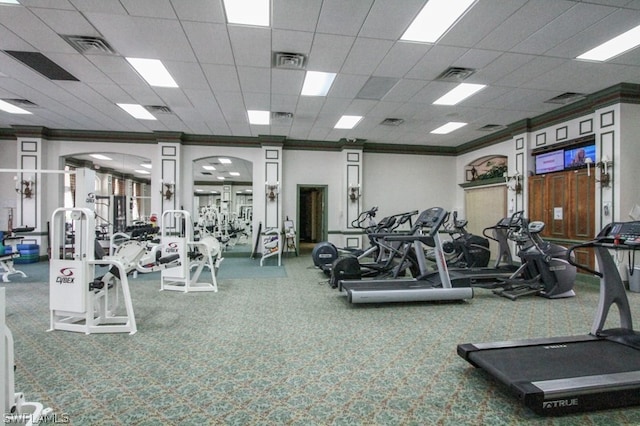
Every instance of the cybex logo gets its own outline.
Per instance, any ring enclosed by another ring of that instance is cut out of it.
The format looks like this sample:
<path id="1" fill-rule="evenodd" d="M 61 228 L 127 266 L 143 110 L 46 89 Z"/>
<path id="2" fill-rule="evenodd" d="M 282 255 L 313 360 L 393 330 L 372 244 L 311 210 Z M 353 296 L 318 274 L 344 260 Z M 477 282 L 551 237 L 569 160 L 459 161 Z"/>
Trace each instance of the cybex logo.
<path id="1" fill-rule="evenodd" d="M 167 246 L 165 252 L 169 254 L 172 253 L 178 253 L 178 244 L 174 242 L 167 244 Z"/>
<path id="2" fill-rule="evenodd" d="M 577 397 L 572 399 L 568 399 L 548 401 L 543 402 L 543 408 L 546 409 L 550 409 L 561 408 L 565 407 L 578 406 L 578 401 Z"/>
<path id="3" fill-rule="evenodd" d="M 73 284 L 75 280 L 75 279 L 73 275 L 73 268 L 63 268 L 59 271 L 59 275 L 56 279 L 56 283 L 61 284 Z"/>

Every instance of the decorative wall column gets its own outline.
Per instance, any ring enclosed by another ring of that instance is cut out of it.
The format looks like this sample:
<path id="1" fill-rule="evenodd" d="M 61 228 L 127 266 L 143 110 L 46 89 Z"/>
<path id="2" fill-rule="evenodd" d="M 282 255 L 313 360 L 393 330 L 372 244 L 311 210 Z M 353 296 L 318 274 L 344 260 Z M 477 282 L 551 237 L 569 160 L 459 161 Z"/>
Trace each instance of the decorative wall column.
<path id="1" fill-rule="evenodd" d="M 281 216 L 282 208 L 281 196 L 282 182 L 282 143 L 267 142 L 262 144 L 264 164 L 264 217 L 263 230 L 274 228 L 280 228 L 282 224 Z M 255 193 L 254 200 L 256 200 Z"/>
<path id="2" fill-rule="evenodd" d="M 345 208 L 345 229 L 346 247 L 360 248 L 362 244 L 362 237 L 358 229 L 352 226 L 352 222 L 357 219 L 359 214 L 363 211 L 364 207 L 362 195 L 364 189 L 362 183 L 362 178 L 363 170 L 362 166 L 363 158 L 363 151 L 362 146 L 343 148 L 344 174 L 344 182 L 342 190 Z M 349 235 L 349 231 L 358 231 L 356 235 Z"/>
<path id="3" fill-rule="evenodd" d="M 626 213 L 630 210 L 622 211 L 620 207 L 622 202 L 621 185 L 616 185 L 615 177 L 620 175 L 620 147 L 619 140 L 621 132 L 620 105 L 616 104 L 595 111 L 594 118 L 594 132 L 596 136 L 596 143 L 599 148 L 596 152 L 597 157 L 594 172 L 596 176 L 596 226 L 598 230 L 602 229 L 605 225 L 613 221 L 628 220 Z"/>
<path id="4" fill-rule="evenodd" d="M 190 203 L 191 198 L 188 194 L 185 198 L 179 189 L 182 187 L 181 152 L 181 134 L 169 132 L 157 132 L 158 148 L 158 160 L 153 164 L 152 173 L 153 178 L 151 183 L 152 191 L 152 212 L 160 215 L 166 210 L 176 210 L 181 208 L 185 201 Z"/>
<path id="5" fill-rule="evenodd" d="M 41 129 L 16 128 L 17 144 L 17 169 L 22 170 L 15 175 L 16 203 L 16 210 L 13 215 L 12 228 L 33 227 L 33 231 L 20 234 L 25 237 L 23 243 L 40 244 L 40 255 L 46 254 L 47 229 L 46 224 L 48 220 L 45 216 L 43 193 L 47 190 L 47 175 L 36 172 L 42 169 L 43 158 L 46 154 Z M 57 180 L 51 178 L 52 182 Z"/>

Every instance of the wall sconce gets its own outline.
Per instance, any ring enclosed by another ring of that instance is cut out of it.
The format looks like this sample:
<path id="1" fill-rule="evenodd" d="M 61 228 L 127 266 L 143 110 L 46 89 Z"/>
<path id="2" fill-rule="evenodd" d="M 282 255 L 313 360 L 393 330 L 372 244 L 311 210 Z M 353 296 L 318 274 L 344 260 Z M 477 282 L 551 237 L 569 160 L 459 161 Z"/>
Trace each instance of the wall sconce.
<path id="1" fill-rule="evenodd" d="M 175 186 L 173 182 L 171 183 L 162 183 L 162 181 L 161 180 L 161 184 L 163 184 L 165 188 L 165 191 L 161 190 L 160 192 L 166 201 L 167 200 L 171 200 L 174 194 L 174 189 Z"/>
<path id="2" fill-rule="evenodd" d="M 611 183 L 611 177 L 609 171 L 613 164 L 613 161 L 609 159 L 606 155 L 603 155 L 602 160 L 595 165 L 601 168 L 600 174 L 600 178 L 599 182 L 600 182 L 602 187 L 609 187 Z"/>
<path id="3" fill-rule="evenodd" d="M 360 191 L 360 185 L 354 185 L 352 184 L 348 186 L 349 199 L 353 202 L 355 202 L 361 196 Z"/>
<path id="4" fill-rule="evenodd" d="M 35 187 L 34 189 L 35 183 L 31 180 L 24 180 L 20 181 L 16 175 L 14 179 L 16 182 L 16 189 L 15 187 L 16 192 L 22 195 L 26 199 L 31 199 L 35 192 Z"/>
<path id="5" fill-rule="evenodd" d="M 265 182 L 265 189 L 266 197 L 267 197 L 269 201 L 275 201 L 276 197 L 279 192 L 279 181 L 274 184 L 270 184 L 269 182 Z"/>
<path id="6" fill-rule="evenodd" d="M 509 190 L 513 191 L 517 194 L 520 194 L 522 191 L 522 181 L 523 177 L 517 170 L 515 175 L 510 177 L 505 173 L 504 178 L 505 176 L 505 181 Z"/>

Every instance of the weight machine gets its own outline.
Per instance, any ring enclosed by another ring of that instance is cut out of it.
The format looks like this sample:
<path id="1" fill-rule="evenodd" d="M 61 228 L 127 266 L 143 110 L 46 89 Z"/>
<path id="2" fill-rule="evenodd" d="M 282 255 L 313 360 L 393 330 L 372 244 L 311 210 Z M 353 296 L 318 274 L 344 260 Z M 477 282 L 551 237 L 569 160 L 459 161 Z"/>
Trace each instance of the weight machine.
<path id="1" fill-rule="evenodd" d="M 111 258 L 96 259 L 100 254 L 101 250 L 95 239 L 95 220 L 93 211 L 85 208 L 58 208 L 53 212 L 51 220 L 51 254 L 49 280 L 50 284 L 50 330 L 61 330 L 86 333 L 111 333 L 126 332 L 130 334 L 136 333 L 137 329 L 128 283 L 127 273 L 121 261 Z M 96 274 L 96 268 L 101 266 L 110 266 L 109 273 L 101 277 Z M 117 315 L 121 297 L 124 304 L 124 314 Z M 66 234 L 69 219 L 71 234 Z"/>
<path id="2" fill-rule="evenodd" d="M 220 243 L 214 236 L 207 236 L 197 241 L 193 241 L 193 227 L 190 214 L 183 210 L 167 210 L 162 213 L 161 228 L 162 257 L 176 256 L 180 259 L 179 266 L 166 268 L 161 273 L 161 290 L 170 290 L 188 292 L 218 291 L 216 274 L 222 259 L 221 255 L 222 251 Z M 211 282 L 198 282 L 205 267 L 209 269 L 211 276 Z M 191 272 L 194 267 L 195 271 Z"/>

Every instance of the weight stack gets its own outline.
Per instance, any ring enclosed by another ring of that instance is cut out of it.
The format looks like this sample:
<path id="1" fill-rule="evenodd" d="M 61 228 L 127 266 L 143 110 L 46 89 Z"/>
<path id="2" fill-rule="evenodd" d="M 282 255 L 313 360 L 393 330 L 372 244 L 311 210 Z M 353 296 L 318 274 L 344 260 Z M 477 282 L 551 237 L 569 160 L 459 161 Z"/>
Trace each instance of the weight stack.
<path id="1" fill-rule="evenodd" d="M 35 263 L 39 261 L 39 244 L 18 244 L 16 247 L 21 256 L 14 259 L 14 264 L 20 264 Z"/>

